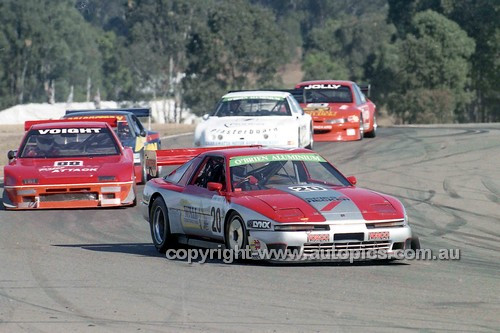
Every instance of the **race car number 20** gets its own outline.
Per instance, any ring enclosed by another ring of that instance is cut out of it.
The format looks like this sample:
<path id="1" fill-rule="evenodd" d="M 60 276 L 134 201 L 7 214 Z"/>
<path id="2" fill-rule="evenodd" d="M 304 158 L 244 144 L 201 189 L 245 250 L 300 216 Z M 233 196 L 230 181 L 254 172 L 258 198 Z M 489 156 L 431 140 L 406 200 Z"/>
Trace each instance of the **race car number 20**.
<path id="1" fill-rule="evenodd" d="M 220 208 L 218 208 L 212 207 L 211 211 L 212 223 L 212 231 L 215 232 L 220 233 L 222 229 L 221 224 L 221 212 Z"/>

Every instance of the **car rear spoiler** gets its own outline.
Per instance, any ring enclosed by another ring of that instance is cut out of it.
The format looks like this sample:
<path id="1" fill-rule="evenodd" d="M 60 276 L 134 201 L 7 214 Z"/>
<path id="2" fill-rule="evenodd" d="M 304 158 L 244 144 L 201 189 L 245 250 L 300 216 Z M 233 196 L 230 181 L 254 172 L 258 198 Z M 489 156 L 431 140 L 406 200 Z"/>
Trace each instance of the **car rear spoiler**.
<path id="1" fill-rule="evenodd" d="M 78 119 L 57 119 L 39 120 L 25 121 L 24 130 L 27 131 L 34 125 L 41 124 L 49 124 L 47 123 L 60 124 L 78 122 L 91 122 L 106 123 L 110 125 L 112 127 L 116 127 L 117 125 L 117 119 L 115 118 L 106 118 L 104 119 L 88 119 L 84 120 Z"/>
<path id="2" fill-rule="evenodd" d="M 97 111 L 108 112 L 114 112 L 118 111 L 123 112 L 129 112 L 133 113 L 136 117 L 147 117 L 148 119 L 148 129 L 151 130 L 151 109 L 149 108 L 118 108 L 114 109 L 94 109 L 72 110 L 66 110 L 66 115 L 76 114 L 80 112 L 93 112 Z"/>
<path id="3" fill-rule="evenodd" d="M 164 166 L 182 165 L 200 154 L 207 151 L 221 150 L 225 149 L 238 148 L 263 147 L 260 145 L 254 145 L 248 146 L 222 146 L 214 147 L 192 148 L 171 149 L 163 150 L 145 150 L 145 164 L 147 172 L 151 178 L 156 178 L 159 174 L 159 167 Z"/>
<path id="4" fill-rule="evenodd" d="M 371 84 L 360 84 L 359 87 L 363 94 L 367 97 L 371 96 L 370 95 L 371 88 Z"/>

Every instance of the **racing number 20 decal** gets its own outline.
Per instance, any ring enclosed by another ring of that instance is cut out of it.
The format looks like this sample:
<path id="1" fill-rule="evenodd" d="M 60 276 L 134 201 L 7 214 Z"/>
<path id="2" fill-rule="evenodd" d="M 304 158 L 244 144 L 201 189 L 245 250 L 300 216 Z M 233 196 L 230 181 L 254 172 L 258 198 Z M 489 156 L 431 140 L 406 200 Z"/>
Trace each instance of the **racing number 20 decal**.
<path id="1" fill-rule="evenodd" d="M 220 233 L 222 231 L 221 212 L 220 208 L 218 208 L 212 207 L 211 211 L 212 221 L 212 231 Z"/>

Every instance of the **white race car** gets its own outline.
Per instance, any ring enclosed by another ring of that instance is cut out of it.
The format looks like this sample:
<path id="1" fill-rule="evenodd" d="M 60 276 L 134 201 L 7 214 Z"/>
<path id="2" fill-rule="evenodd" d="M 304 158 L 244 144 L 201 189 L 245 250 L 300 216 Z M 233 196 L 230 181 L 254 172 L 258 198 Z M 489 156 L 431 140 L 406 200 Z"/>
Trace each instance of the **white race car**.
<path id="1" fill-rule="evenodd" d="M 198 147 L 244 145 L 261 145 L 265 146 L 294 148 L 301 147 L 313 149 L 313 129 L 311 116 L 305 113 L 292 95 L 288 92 L 270 91 L 244 91 L 240 92 L 232 92 L 224 95 L 215 108 L 212 114 L 207 114 L 203 116 L 204 121 L 197 126 L 194 137 L 194 145 Z"/>

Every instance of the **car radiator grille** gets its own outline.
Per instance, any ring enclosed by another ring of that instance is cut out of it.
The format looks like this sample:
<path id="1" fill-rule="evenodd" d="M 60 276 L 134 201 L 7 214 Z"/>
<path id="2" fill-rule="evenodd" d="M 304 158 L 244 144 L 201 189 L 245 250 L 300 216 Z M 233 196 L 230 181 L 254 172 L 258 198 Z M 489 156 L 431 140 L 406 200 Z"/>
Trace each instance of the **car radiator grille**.
<path id="1" fill-rule="evenodd" d="M 87 192 L 85 193 L 66 193 L 48 194 L 44 194 L 40 195 L 40 201 L 43 202 L 48 202 L 71 201 L 84 201 L 97 200 L 98 198 L 97 193 Z"/>
<path id="2" fill-rule="evenodd" d="M 351 251 L 358 250 L 364 251 L 384 249 L 389 250 L 391 243 L 388 241 L 361 241 L 359 242 L 325 243 L 308 243 L 304 244 L 304 254 L 311 254 L 315 252 L 322 251 Z"/>

